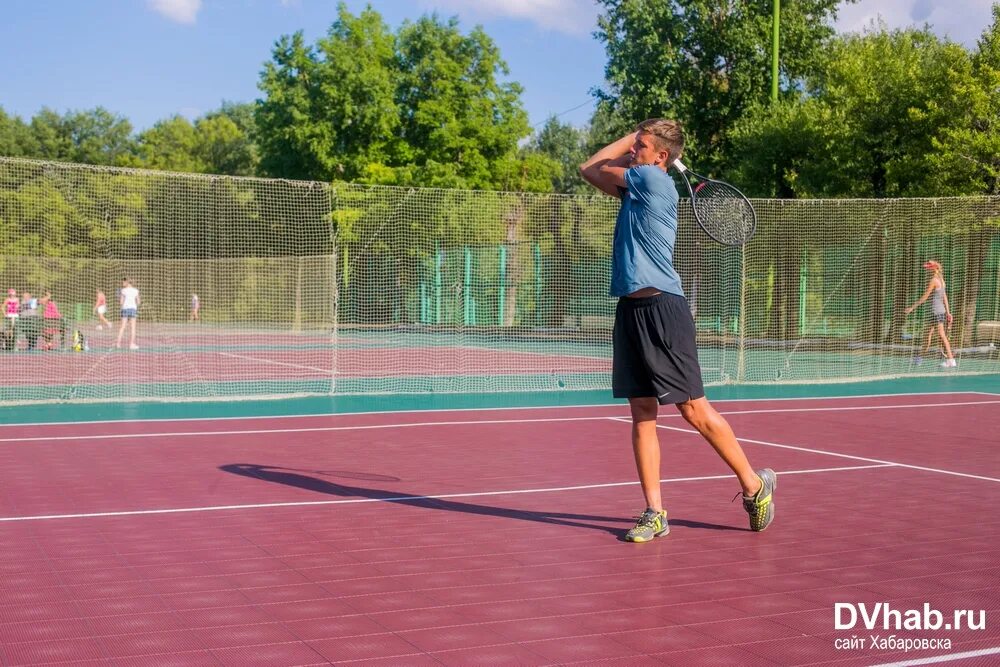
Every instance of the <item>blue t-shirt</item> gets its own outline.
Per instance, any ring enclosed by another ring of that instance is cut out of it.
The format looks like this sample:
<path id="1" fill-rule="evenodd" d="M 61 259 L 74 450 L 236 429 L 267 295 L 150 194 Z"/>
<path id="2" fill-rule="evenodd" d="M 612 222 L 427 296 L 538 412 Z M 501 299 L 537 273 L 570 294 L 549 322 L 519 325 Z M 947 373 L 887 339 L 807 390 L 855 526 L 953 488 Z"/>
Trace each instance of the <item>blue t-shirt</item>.
<path id="1" fill-rule="evenodd" d="M 684 296 L 680 278 L 673 266 L 672 258 L 676 235 L 678 195 L 673 179 L 663 170 L 653 165 L 642 165 L 627 169 L 624 178 L 628 188 L 622 189 L 622 204 L 618 214 L 614 233 L 610 295 L 621 297 L 646 287 L 652 287 L 668 293 Z"/>

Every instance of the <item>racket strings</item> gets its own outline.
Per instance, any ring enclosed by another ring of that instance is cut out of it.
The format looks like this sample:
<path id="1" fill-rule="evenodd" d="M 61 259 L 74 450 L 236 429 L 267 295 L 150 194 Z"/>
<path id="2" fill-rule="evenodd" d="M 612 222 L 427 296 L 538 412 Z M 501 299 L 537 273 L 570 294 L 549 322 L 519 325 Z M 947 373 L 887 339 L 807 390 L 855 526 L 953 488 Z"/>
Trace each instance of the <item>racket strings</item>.
<path id="1" fill-rule="evenodd" d="M 695 196 L 692 203 L 698 219 L 709 235 L 724 243 L 738 244 L 743 242 L 753 234 L 756 223 L 755 216 L 751 205 L 736 189 L 722 182 L 704 181 L 694 188 Z"/>

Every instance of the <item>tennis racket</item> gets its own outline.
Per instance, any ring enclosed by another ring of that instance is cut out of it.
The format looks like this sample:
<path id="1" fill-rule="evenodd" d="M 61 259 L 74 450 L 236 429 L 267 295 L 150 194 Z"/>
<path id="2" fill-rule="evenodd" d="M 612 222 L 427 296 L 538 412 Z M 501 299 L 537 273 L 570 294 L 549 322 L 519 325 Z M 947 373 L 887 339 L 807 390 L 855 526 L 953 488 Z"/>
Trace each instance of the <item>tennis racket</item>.
<path id="1" fill-rule="evenodd" d="M 724 245 L 737 246 L 743 245 L 751 239 L 755 231 L 757 221 L 754 209 L 747 197 L 735 187 L 727 183 L 705 177 L 691 171 L 678 159 L 672 164 L 683 177 L 690 195 L 695 218 L 699 225 L 710 238 Z"/>

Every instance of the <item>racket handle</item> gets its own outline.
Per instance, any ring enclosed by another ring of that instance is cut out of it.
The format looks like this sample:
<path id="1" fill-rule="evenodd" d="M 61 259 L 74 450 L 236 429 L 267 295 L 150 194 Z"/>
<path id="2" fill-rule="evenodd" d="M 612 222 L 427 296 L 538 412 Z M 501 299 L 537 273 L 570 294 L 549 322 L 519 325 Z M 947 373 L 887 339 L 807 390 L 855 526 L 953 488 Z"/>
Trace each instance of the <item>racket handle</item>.
<path id="1" fill-rule="evenodd" d="M 673 163 L 674 167 L 679 171 L 677 172 L 683 173 L 687 171 L 687 167 L 682 163 L 680 159 L 676 159 Z"/>

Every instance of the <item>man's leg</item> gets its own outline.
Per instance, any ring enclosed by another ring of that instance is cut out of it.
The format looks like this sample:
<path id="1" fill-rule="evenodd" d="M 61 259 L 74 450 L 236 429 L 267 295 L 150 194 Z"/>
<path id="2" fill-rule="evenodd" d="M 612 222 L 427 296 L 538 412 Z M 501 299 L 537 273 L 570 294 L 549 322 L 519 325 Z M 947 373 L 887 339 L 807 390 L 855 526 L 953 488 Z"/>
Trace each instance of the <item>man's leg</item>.
<path id="1" fill-rule="evenodd" d="M 658 511 L 663 510 L 660 486 L 660 466 L 661 456 L 656 423 L 658 404 L 656 398 L 629 398 L 632 420 L 632 443 L 634 456 L 639 478 L 648 508 Z"/>
<path id="2" fill-rule="evenodd" d="M 677 405 L 682 415 L 711 445 L 737 476 L 743 489 L 743 505 L 749 516 L 751 531 L 763 531 L 770 525 L 774 516 L 773 494 L 778 482 L 774 471 L 768 468 L 753 471 L 729 424 L 709 403 L 706 398 L 702 397 Z"/>
<path id="3" fill-rule="evenodd" d="M 667 513 L 663 510 L 660 487 L 660 451 L 656 426 L 658 404 L 656 398 L 629 398 L 632 417 L 632 444 L 638 474 L 646 501 L 647 508 L 639 517 L 636 524 L 625 536 L 626 541 L 639 543 L 646 542 L 669 533 Z"/>
<path id="4" fill-rule="evenodd" d="M 744 495 L 753 496 L 760 488 L 761 482 L 749 463 L 727 420 L 714 409 L 705 396 L 677 404 L 678 409 L 687 422 L 692 426 L 704 437 L 736 475 L 742 487 Z"/>

